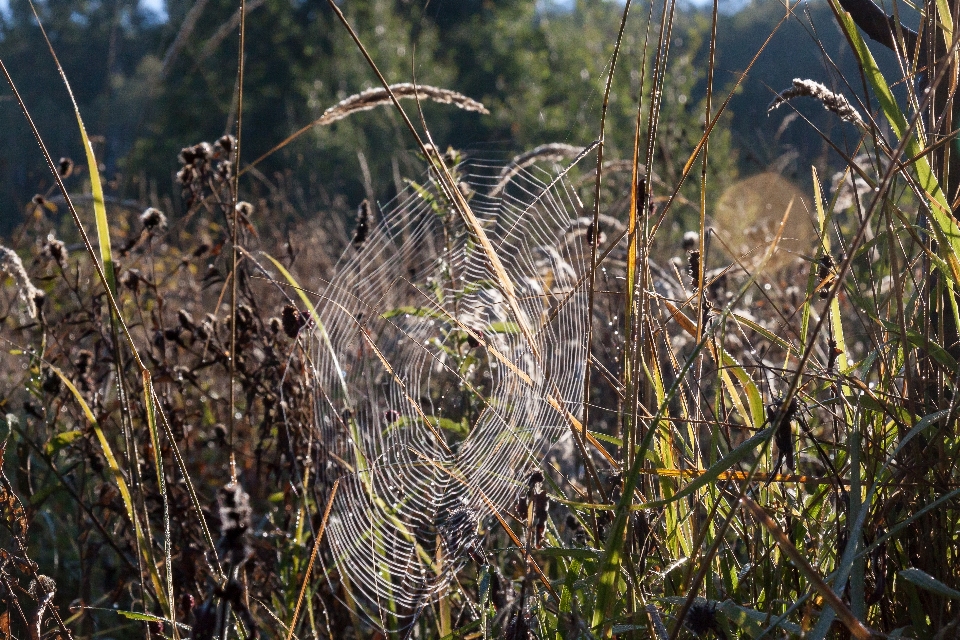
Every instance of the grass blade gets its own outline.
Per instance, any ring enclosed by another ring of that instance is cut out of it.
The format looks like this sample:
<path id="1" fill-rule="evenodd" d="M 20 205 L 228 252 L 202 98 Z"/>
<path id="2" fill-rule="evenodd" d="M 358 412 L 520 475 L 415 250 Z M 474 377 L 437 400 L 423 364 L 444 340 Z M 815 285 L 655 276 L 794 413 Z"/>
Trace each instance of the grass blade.
<path id="1" fill-rule="evenodd" d="M 137 541 L 152 582 L 157 597 L 161 604 L 161 608 L 169 609 L 168 603 L 151 549 L 145 537 L 135 510 L 130 490 L 114 455 L 111 446 L 92 411 L 80 392 L 68 377 L 57 367 L 50 365 L 50 368 L 70 391 L 93 429 L 122 499 L 129 519 L 134 528 Z"/>

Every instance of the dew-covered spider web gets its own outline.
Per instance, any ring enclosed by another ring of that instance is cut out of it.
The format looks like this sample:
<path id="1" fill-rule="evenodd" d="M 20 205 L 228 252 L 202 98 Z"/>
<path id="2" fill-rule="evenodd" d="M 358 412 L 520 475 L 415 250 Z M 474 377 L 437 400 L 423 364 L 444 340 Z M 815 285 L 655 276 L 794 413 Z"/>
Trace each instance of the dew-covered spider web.
<path id="1" fill-rule="evenodd" d="M 325 561 L 335 594 L 345 590 L 353 604 L 383 626 L 403 624 L 444 591 L 453 576 L 469 559 L 481 559 L 482 551 L 476 532 L 480 522 L 515 505 L 518 488 L 581 414 L 587 331 L 587 295 L 581 279 L 589 259 L 591 232 L 577 196 L 558 175 L 535 168 L 518 172 L 496 196 L 488 195 L 497 183 L 496 171 L 478 163 L 459 166 L 457 180 L 511 284 L 504 283 L 474 231 L 431 178 L 410 185 L 398 197 L 360 222 L 354 239 L 315 309 L 322 324 L 309 334 L 316 424 L 333 471 L 326 476 L 341 478 L 324 536 L 330 552 Z"/>

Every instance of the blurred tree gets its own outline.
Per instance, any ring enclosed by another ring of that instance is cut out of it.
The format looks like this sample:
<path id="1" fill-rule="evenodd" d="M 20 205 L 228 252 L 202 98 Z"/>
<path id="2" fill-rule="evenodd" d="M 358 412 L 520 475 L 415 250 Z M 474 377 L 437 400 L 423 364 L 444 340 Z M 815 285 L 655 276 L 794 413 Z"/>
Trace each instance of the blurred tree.
<path id="1" fill-rule="evenodd" d="M 103 161 L 115 167 L 115 159 L 130 147 L 136 126 L 136 112 L 127 108 L 131 100 L 129 78 L 134 77 L 146 51 L 154 49 L 160 44 L 162 27 L 153 15 L 143 10 L 136 0 L 47 0 L 36 4 L 36 8 L 75 92 L 88 128 Z M 64 88 L 27 0 L 11 0 L 8 11 L 0 13 L 0 54 L 38 124 L 52 155 L 83 159 L 74 116 Z M 20 211 L 36 192 L 48 189 L 52 182 L 35 142 L 9 89 L 5 87 L 0 93 L 0 208 L 0 232 L 15 224 L 19 216 L 10 214 Z"/>
<path id="2" fill-rule="evenodd" d="M 429 4 L 404 0 L 348 0 L 342 8 L 390 82 L 415 81 L 454 89 L 484 102 L 492 115 L 481 116 L 438 105 L 424 104 L 426 120 L 437 143 L 500 159 L 545 142 L 589 143 L 596 138 L 604 83 L 622 10 L 620 3 L 580 0 L 570 7 L 514 0 L 443 0 Z M 168 0 L 163 21 L 130 0 L 46 0 L 38 8 L 74 86 L 90 132 L 104 141 L 97 149 L 112 190 L 123 198 L 176 197 L 176 155 L 183 146 L 216 138 L 232 128 L 235 117 L 239 13 L 235 0 Z M 376 85 L 374 76 L 324 0 L 247 0 L 242 159 L 252 160 L 347 96 Z M 352 205 L 371 189 L 381 198 L 390 195 L 396 170 L 407 175 L 418 170 L 411 156 L 412 141 L 392 109 L 378 109 L 309 132 L 261 164 L 246 186 L 264 192 L 282 187 L 297 192 L 299 215 L 305 215 L 338 199 Z M 0 55 L 14 72 L 54 154 L 81 156 L 75 128 L 63 88 L 47 55 L 26 0 L 13 0 L 10 15 L 0 20 Z M 703 105 L 697 94 L 705 73 L 697 62 L 709 22 L 699 15 L 681 13 L 675 32 L 669 86 L 664 98 L 664 134 L 656 172 L 671 179 L 702 133 Z M 607 126 L 607 158 L 626 157 L 630 152 L 640 90 L 647 7 L 639 2 L 631 15 L 613 88 Z M 8 100 L 0 103 L 3 127 L 0 160 L 7 167 L 0 182 L 0 203 L 14 211 L 51 184 L 15 104 Z M 735 173 L 728 133 L 716 131 L 711 155 L 717 187 Z M 371 184 L 366 186 L 358 152 L 364 153 Z"/>

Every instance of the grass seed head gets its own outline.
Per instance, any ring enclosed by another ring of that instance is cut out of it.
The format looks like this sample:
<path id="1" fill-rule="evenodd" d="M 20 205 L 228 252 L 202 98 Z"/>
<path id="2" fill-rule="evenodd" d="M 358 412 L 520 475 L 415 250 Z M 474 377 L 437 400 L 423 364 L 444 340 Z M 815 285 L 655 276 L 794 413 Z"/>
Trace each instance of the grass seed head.
<path id="1" fill-rule="evenodd" d="M 45 298 L 45 294 L 34 286 L 18 254 L 14 251 L 0 245 L 0 272 L 5 272 L 13 279 L 19 297 L 25 306 L 29 317 L 36 319 Z"/>
<path id="2" fill-rule="evenodd" d="M 820 101 L 825 109 L 836 114 L 843 120 L 865 128 L 866 126 L 860 114 L 842 94 L 832 91 L 822 84 L 809 79 L 798 79 L 793 79 L 793 85 L 780 93 L 767 110 L 768 114 L 790 100 L 797 97 L 810 97 Z"/>

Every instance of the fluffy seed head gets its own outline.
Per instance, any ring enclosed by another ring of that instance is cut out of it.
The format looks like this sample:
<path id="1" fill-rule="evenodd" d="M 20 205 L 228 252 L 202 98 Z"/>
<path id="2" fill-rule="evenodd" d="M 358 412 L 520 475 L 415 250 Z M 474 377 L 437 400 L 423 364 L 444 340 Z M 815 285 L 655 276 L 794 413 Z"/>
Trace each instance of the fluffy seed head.
<path id="1" fill-rule="evenodd" d="M 282 327 L 286 335 L 290 338 L 295 338 L 301 329 L 305 324 L 302 314 L 292 304 L 286 304 L 282 310 L 281 317 Z"/>
<path id="2" fill-rule="evenodd" d="M 58 264 L 61 268 L 65 267 L 68 255 L 68 251 L 65 244 L 56 238 L 52 232 L 48 234 L 42 249 L 43 254 Z"/>
<path id="3" fill-rule="evenodd" d="M 248 202 L 244 201 L 239 201 L 236 206 L 236 210 L 240 215 L 242 217 L 248 219 L 252 216 L 254 212 L 254 208 L 252 204 Z"/>
<path id="4" fill-rule="evenodd" d="M 33 285 L 18 254 L 9 248 L 0 246 L 0 272 L 5 272 L 12 278 L 18 291 L 18 296 L 26 307 L 28 315 L 32 318 L 36 318 L 45 297 L 44 293 Z"/>
<path id="5" fill-rule="evenodd" d="M 251 525 L 252 510 L 249 501 L 249 496 L 238 482 L 230 482 L 218 491 L 218 511 L 220 522 L 221 539 L 219 545 L 223 554 L 224 559 L 233 564 L 238 564 L 246 559 L 249 554 L 246 538 Z"/>
<path id="6" fill-rule="evenodd" d="M 825 109 L 834 113 L 843 120 L 854 124 L 860 127 L 866 127 L 865 123 L 859 113 L 842 94 L 833 92 L 824 85 L 812 80 L 795 78 L 791 87 L 780 92 L 767 111 L 769 113 L 790 100 L 797 97 L 810 97 L 820 101 Z"/>
<path id="7" fill-rule="evenodd" d="M 166 229 L 167 224 L 167 218 L 160 210 L 150 207 L 143 212 L 140 217 L 140 220 L 144 228 L 148 231 L 154 231 Z"/>
<path id="8" fill-rule="evenodd" d="M 67 157 L 61 157 L 59 161 L 58 166 L 59 173 L 62 178 L 67 178 L 73 173 L 74 165 L 73 161 Z"/>

